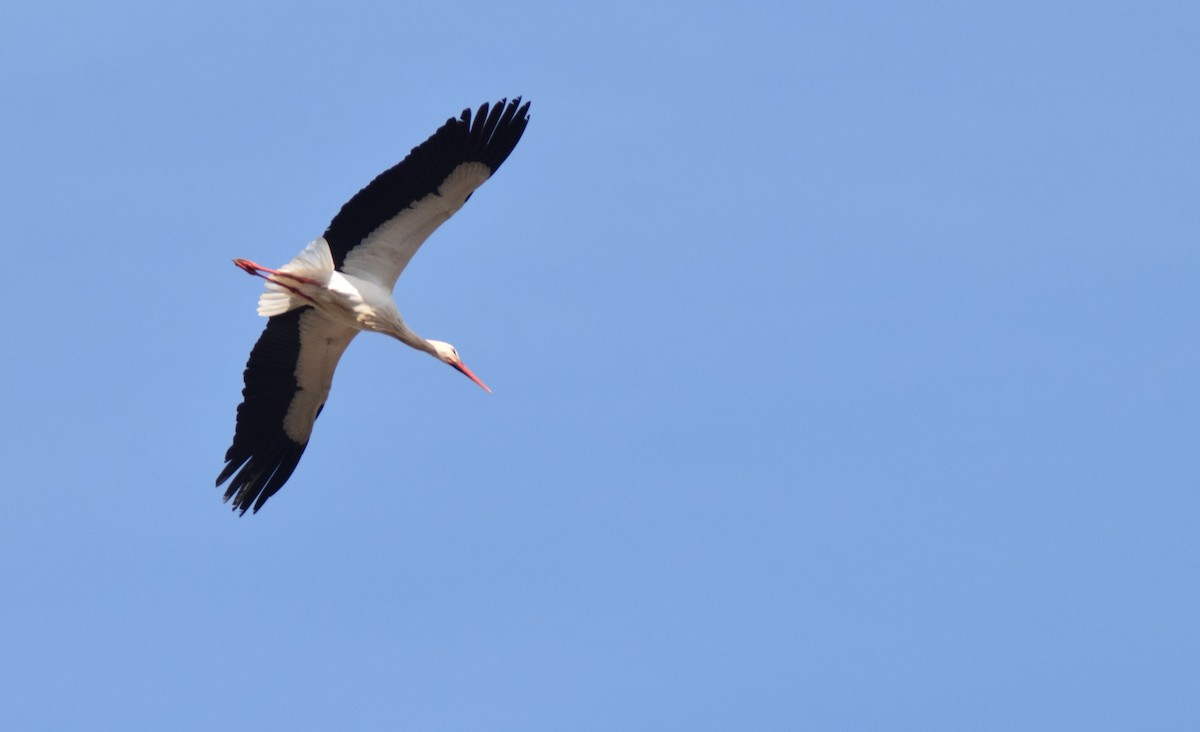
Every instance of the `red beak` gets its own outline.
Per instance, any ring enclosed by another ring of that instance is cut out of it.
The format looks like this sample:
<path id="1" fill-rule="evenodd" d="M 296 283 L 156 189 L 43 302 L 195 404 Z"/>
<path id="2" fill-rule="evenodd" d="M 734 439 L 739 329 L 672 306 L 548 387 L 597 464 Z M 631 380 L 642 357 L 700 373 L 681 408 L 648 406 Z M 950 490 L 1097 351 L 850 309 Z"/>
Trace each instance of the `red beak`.
<path id="1" fill-rule="evenodd" d="M 493 391 L 477 377 L 466 365 L 459 361 L 459 362 L 450 364 L 490 394 Z"/>

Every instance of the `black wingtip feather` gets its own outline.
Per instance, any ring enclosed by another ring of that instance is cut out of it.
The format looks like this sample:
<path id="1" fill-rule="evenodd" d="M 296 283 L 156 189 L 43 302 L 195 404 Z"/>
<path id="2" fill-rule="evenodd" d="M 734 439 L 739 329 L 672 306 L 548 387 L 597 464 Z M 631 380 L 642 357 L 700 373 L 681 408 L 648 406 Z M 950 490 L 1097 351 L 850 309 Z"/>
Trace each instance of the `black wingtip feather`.
<path id="1" fill-rule="evenodd" d="M 222 474 L 231 474 L 234 469 L 241 468 L 224 493 L 224 499 L 227 503 L 232 499 L 232 509 L 242 514 L 252 508 L 255 514 L 268 499 L 281 489 L 293 473 L 306 447 L 283 436 L 259 445 L 255 453 L 247 457 L 240 457 L 241 462 L 231 462 Z M 224 480 L 218 479 L 218 486 Z"/>

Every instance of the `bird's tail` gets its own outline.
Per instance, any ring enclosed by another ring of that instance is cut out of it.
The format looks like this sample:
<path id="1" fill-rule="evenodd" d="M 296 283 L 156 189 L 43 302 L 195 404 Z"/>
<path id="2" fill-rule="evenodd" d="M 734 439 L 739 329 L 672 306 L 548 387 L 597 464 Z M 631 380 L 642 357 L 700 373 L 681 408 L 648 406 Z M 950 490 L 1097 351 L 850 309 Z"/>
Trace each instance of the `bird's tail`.
<path id="1" fill-rule="evenodd" d="M 311 300 L 301 294 L 304 284 L 316 283 L 322 286 L 327 285 L 334 270 L 334 263 L 327 243 L 323 237 L 312 242 L 298 255 L 291 261 L 279 269 L 278 273 L 269 278 L 266 284 L 266 290 L 260 297 L 257 311 L 259 315 L 267 317 L 282 314 L 299 307 L 311 304 Z M 288 279 L 287 274 L 295 275 L 297 280 Z"/>

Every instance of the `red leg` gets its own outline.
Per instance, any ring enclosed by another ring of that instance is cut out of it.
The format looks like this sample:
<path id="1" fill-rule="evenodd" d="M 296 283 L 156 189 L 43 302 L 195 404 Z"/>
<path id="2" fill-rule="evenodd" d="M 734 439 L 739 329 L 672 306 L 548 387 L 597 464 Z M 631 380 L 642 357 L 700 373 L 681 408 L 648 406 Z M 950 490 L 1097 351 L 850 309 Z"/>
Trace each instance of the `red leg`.
<path id="1" fill-rule="evenodd" d="M 282 287 L 288 290 L 298 297 L 299 297 L 315 304 L 318 301 L 294 287 L 290 285 L 272 278 L 268 278 L 269 281 Z"/>
<path id="2" fill-rule="evenodd" d="M 297 282 L 318 286 L 321 284 L 315 280 L 292 273 L 286 272 L 265 267 L 246 259 L 236 258 L 232 262 L 243 270 L 252 275 L 270 279 L 264 272 L 269 273 L 278 277 L 284 277 Z"/>

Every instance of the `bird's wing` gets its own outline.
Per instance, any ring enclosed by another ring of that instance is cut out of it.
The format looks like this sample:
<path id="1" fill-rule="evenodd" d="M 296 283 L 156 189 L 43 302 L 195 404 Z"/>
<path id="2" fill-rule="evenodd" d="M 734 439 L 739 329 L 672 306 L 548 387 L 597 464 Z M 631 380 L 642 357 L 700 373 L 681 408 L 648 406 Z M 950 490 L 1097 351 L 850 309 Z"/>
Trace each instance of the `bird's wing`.
<path id="1" fill-rule="evenodd" d="M 310 306 L 271 317 L 252 350 L 244 374 L 243 402 L 238 406 L 235 435 L 225 457 L 227 463 L 215 482 L 219 486 L 233 476 L 224 496 L 226 501 L 233 497 L 233 508 L 243 513 L 252 506 L 255 512 L 286 483 L 304 452 L 314 423 L 327 398 L 336 366 L 343 352 L 358 331 L 332 320 Z"/>
<path id="2" fill-rule="evenodd" d="M 398 164 L 379 175 L 341 208 L 324 234 L 338 270 L 375 282 L 390 290 L 418 248 L 433 231 L 457 211 L 476 189 L 501 166 L 519 141 L 528 122 L 529 102 L 521 106 L 519 97 L 510 102 L 503 100 L 490 109 L 485 102 L 472 119 L 471 109 L 464 110 L 460 118 L 452 118 Z"/>

